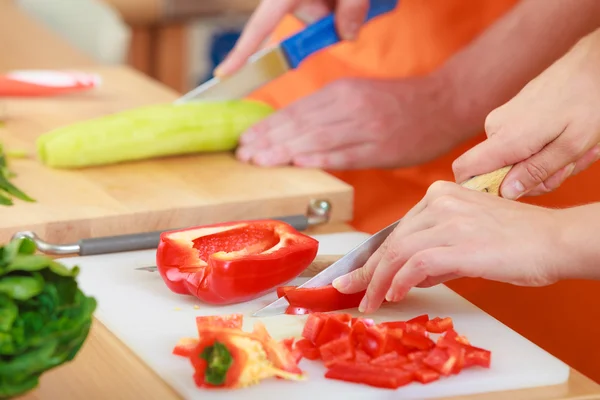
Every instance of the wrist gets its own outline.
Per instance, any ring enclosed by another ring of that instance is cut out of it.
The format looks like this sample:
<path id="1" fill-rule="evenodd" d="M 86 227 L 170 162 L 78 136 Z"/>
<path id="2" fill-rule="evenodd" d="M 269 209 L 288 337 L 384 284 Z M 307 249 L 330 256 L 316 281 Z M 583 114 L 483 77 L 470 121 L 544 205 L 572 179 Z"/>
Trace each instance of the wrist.
<path id="1" fill-rule="evenodd" d="M 560 243 L 558 248 L 562 249 L 559 259 L 561 260 L 557 279 L 591 279 L 596 280 L 600 279 L 600 202 L 588 205 L 574 207 L 557 211 L 561 228 L 559 237 Z"/>

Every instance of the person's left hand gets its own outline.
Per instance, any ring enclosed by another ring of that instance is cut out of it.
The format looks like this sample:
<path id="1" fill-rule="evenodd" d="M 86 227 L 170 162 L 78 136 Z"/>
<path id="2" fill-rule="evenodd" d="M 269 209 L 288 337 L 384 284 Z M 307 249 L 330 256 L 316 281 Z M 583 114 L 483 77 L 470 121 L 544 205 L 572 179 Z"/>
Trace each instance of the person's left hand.
<path id="1" fill-rule="evenodd" d="M 559 235 L 563 211 L 544 208 L 504 199 L 493 195 L 464 188 L 455 183 L 439 181 L 433 184 L 420 202 L 409 211 L 382 245 L 369 259 L 363 267 L 333 281 L 334 288 L 343 293 L 355 293 L 367 289 L 359 308 L 360 312 L 372 312 L 378 309 L 384 300 L 401 301 L 412 287 L 429 287 L 459 277 L 477 277 L 524 286 L 544 286 L 559 280 L 559 270 L 572 262 L 572 256 L 567 249 L 562 249 Z"/>
<path id="2" fill-rule="evenodd" d="M 502 196 L 509 199 L 516 199 L 524 195 L 540 195 L 556 189 L 569 177 L 587 168 L 600 158 L 600 57 L 600 29 L 583 39 L 566 54 L 523 88 L 514 98 L 491 112 L 486 119 L 485 128 L 488 139 L 471 149 L 455 160 L 453 168 L 457 182 L 510 165 L 515 165 L 503 182 L 501 190 Z"/>

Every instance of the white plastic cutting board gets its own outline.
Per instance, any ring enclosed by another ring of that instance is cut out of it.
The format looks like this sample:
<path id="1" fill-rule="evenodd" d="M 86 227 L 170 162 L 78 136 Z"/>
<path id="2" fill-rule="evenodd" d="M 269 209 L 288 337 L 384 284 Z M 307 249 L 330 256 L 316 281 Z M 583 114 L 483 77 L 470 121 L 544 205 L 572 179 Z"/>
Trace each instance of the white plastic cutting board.
<path id="1" fill-rule="evenodd" d="M 492 351 L 492 365 L 490 369 L 472 369 L 427 385 L 415 383 L 394 391 L 327 379 L 323 377 L 325 370 L 318 361 L 302 360 L 300 365 L 310 376 L 304 383 L 270 379 L 256 386 L 235 392 L 201 390 L 195 387 L 192 377 L 193 369 L 187 360 L 170 354 L 174 345 L 182 337 L 196 336 L 195 316 L 235 313 L 245 313 L 244 330 L 251 330 L 256 319 L 249 317 L 253 312 L 276 299 L 276 294 L 272 293 L 252 302 L 232 306 L 218 307 L 204 305 L 194 298 L 171 293 L 156 272 L 135 271 L 136 267 L 155 265 L 154 250 L 128 253 L 61 259 L 63 263 L 70 266 L 77 264 L 82 270 L 79 280 L 83 291 L 97 298 L 99 306 L 95 316 L 186 399 L 231 399 L 260 400 L 274 398 L 268 393 L 285 393 L 285 400 L 296 400 L 335 398 L 354 399 L 423 399 L 560 384 L 568 379 L 569 367 L 565 364 L 479 309 L 443 285 L 427 289 L 414 289 L 402 303 L 385 305 L 373 318 L 377 321 L 408 319 L 427 312 L 430 316 L 449 316 L 453 318 L 456 330 L 469 338 L 472 344 Z M 344 254 L 367 238 L 366 234 L 352 232 L 315 236 L 320 242 L 320 254 Z M 300 335 L 306 316 L 281 315 L 262 319 L 271 335 L 278 339 Z M 302 283 L 306 279 L 298 279 L 294 283 Z"/>

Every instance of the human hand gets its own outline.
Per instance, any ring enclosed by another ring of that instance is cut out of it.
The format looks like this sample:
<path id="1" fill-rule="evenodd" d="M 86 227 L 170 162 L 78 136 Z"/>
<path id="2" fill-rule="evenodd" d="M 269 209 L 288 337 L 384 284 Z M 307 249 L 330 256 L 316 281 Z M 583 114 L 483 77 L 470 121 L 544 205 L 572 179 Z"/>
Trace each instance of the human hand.
<path id="1" fill-rule="evenodd" d="M 544 208 L 501 198 L 493 195 L 464 188 L 455 183 L 439 181 L 431 185 L 423 199 L 407 213 L 387 239 L 362 267 L 333 281 L 333 286 L 342 293 L 355 293 L 366 289 L 366 294 L 359 308 L 360 312 L 371 312 L 377 310 L 383 301 L 401 301 L 412 287 L 429 287 L 459 277 L 476 277 L 523 286 L 543 286 L 553 283 L 562 277 L 562 270 L 571 266 L 574 261 L 571 248 L 565 248 L 561 235 L 564 224 L 563 211 Z"/>
<path id="2" fill-rule="evenodd" d="M 492 171 L 504 166 L 516 164 L 505 179 L 501 188 L 502 197 L 515 199 L 525 195 L 537 195 L 549 192 L 560 186 L 565 179 L 587 168 L 600 158 L 600 47 L 600 29 L 582 40 L 563 57 L 524 87 L 520 93 L 507 103 L 491 112 L 486 119 L 485 128 L 488 139 L 471 149 L 455 160 L 453 167 L 456 181 L 461 182 L 473 176 Z"/>
<path id="3" fill-rule="evenodd" d="M 464 132 L 455 120 L 452 110 L 452 92 L 445 83 L 445 77 L 431 75 L 426 77 L 397 80 L 341 79 L 271 115 L 248 130 L 241 136 L 237 156 L 242 161 L 264 166 L 274 166 L 292 164 L 297 166 L 333 169 L 353 169 L 379 167 L 385 168 L 407 166 L 428 161 L 451 149 L 461 139 L 457 136 Z"/>
<path id="4" fill-rule="evenodd" d="M 258 50 L 262 43 L 275 29 L 277 25 L 287 13 L 292 12 L 303 22 L 310 24 L 324 17 L 333 11 L 335 12 L 335 25 L 340 37 L 345 40 L 353 40 L 356 36 L 367 15 L 370 0 L 262 0 L 252 15 L 232 51 L 215 71 L 215 75 L 221 76 L 228 75 L 235 72 L 245 63 L 248 58 Z"/>

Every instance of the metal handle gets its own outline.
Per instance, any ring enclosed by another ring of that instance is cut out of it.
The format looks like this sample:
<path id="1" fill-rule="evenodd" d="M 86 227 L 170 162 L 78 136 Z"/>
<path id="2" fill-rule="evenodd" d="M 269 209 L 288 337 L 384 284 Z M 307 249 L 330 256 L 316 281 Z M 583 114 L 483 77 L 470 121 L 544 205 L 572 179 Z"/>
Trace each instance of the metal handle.
<path id="1" fill-rule="evenodd" d="M 48 243 L 43 240 L 32 231 L 19 232 L 13 235 L 13 239 L 23 238 L 25 237 L 34 241 L 38 250 L 42 253 L 56 255 L 64 255 L 77 254 L 83 256 L 152 249 L 158 246 L 161 233 L 172 229 L 157 231 L 114 236 L 82 239 L 76 243 L 68 244 L 54 244 Z M 271 219 L 283 221 L 289 224 L 299 231 L 303 231 L 312 226 L 319 225 L 328 222 L 331 214 L 331 206 L 330 201 L 319 199 L 310 201 L 306 215 L 298 215 L 270 218 Z"/>

